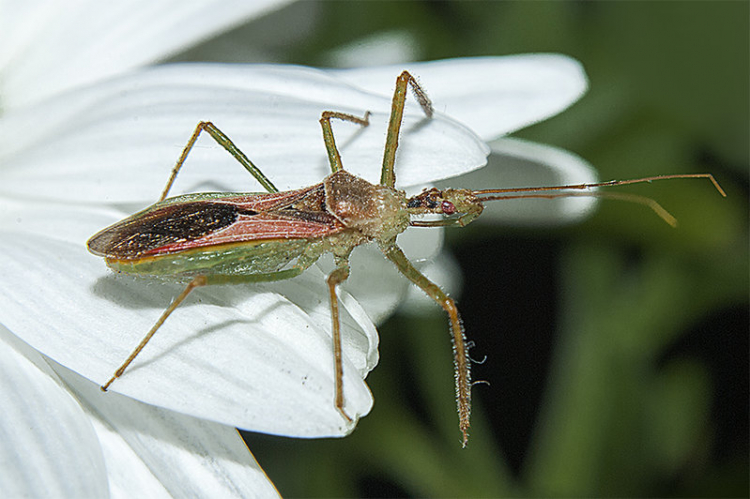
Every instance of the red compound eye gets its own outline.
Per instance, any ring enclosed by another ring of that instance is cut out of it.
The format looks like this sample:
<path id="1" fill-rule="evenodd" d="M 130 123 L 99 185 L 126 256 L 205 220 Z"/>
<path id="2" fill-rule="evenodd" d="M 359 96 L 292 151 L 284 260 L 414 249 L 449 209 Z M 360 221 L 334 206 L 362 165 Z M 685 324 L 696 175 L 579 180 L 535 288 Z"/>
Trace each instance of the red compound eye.
<path id="1" fill-rule="evenodd" d="M 443 213 L 449 215 L 456 213 L 456 209 L 452 202 L 447 201 L 443 201 L 441 204 L 441 208 Z"/>

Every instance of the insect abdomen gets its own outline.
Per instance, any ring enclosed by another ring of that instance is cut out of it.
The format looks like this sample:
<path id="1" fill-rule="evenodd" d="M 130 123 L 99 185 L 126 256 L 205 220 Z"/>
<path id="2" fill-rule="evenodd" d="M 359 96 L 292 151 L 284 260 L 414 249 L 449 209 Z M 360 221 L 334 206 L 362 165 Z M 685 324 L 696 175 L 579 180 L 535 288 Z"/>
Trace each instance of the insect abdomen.
<path id="1" fill-rule="evenodd" d="M 200 274 L 225 275 L 246 275 L 265 274 L 279 271 L 302 254 L 311 242 L 303 239 L 291 239 L 289 240 L 272 240 L 237 243 L 231 243 L 223 245 L 203 247 L 172 254 L 149 256 L 133 260 L 106 258 L 107 265 L 118 272 L 159 277 L 188 277 Z"/>

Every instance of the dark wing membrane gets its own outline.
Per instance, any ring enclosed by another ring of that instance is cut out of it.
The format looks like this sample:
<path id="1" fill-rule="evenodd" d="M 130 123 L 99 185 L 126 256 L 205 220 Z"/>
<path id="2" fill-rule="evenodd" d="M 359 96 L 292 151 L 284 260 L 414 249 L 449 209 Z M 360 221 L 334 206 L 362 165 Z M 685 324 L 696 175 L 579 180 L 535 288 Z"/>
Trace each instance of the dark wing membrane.
<path id="1" fill-rule="evenodd" d="M 250 194 L 219 196 L 202 194 L 211 198 L 198 199 L 193 195 L 179 196 L 155 205 L 107 228 L 92 237 L 88 243 L 89 250 L 97 255 L 115 259 L 137 259 L 143 257 L 177 252 L 189 249 L 232 243 L 278 239 L 297 239 L 323 237 L 342 230 L 344 226 L 337 218 L 327 211 L 323 183 L 300 190 L 266 194 Z"/>
<path id="2" fill-rule="evenodd" d="M 243 209 L 231 204 L 211 202 L 190 202 L 171 204 L 134 215 L 97 233 L 88 242 L 88 248 L 94 254 L 119 258 L 134 258 L 166 245 L 194 240 L 234 224 Z"/>

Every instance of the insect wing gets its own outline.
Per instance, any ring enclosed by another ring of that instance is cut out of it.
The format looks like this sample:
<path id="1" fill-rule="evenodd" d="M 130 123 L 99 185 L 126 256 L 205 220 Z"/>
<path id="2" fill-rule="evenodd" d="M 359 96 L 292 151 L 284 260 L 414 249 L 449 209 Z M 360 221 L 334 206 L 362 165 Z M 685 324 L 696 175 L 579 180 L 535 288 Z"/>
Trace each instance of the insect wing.
<path id="1" fill-rule="evenodd" d="M 304 189 L 279 193 L 223 195 L 205 194 L 179 196 L 154 205 L 97 233 L 88 242 L 88 249 L 96 255 L 119 259 L 137 259 L 142 257 L 173 253 L 185 250 L 224 244 L 280 239 L 295 239 L 323 237 L 341 231 L 345 226 L 325 210 L 325 196 L 322 183 Z"/>

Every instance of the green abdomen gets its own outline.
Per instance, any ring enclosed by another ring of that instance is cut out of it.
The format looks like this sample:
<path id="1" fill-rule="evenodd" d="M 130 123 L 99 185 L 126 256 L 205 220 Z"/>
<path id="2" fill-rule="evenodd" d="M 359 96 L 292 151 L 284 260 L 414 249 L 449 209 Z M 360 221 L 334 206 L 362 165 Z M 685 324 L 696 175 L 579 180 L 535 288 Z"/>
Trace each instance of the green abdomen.
<path id="1" fill-rule="evenodd" d="M 124 260 L 107 258 L 107 265 L 116 271 L 130 274 L 147 275 L 161 277 L 187 277 L 204 274 L 243 275 L 265 274 L 279 271 L 296 258 L 300 256 L 311 243 L 308 239 L 281 239 L 261 241 L 224 244 L 180 251 L 175 253 Z"/>

